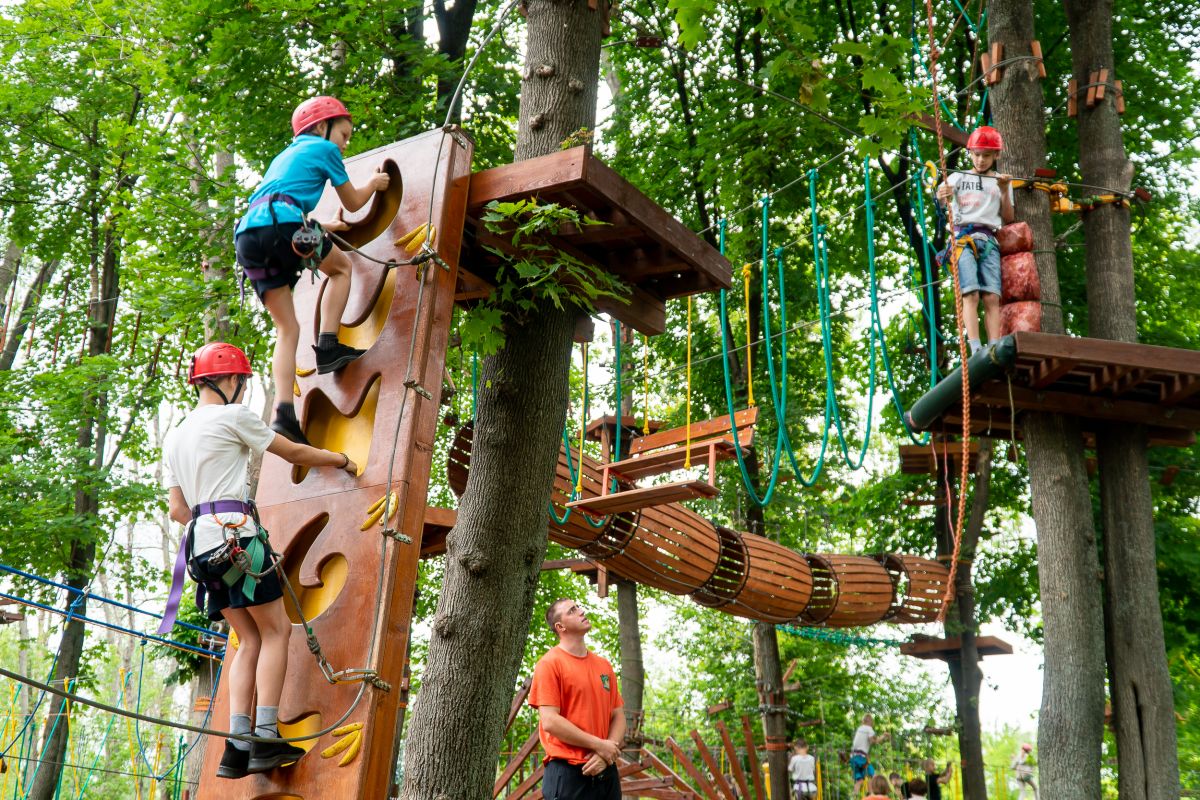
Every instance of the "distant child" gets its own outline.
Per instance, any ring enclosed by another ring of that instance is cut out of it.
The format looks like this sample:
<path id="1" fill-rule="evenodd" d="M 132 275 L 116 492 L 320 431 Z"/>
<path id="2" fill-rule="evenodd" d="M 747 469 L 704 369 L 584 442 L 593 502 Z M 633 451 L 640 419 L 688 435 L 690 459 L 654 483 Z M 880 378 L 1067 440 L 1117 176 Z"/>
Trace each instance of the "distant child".
<path id="1" fill-rule="evenodd" d="M 869 754 L 871 745 L 891 738 L 890 733 L 876 734 L 873 725 L 873 716 L 869 713 L 863 715 L 861 725 L 856 729 L 852 742 L 850 754 L 850 761 L 854 782 L 854 795 L 858 795 L 864 782 L 868 777 L 875 776 L 875 771 L 870 762 Z M 880 776 L 886 789 L 888 785 L 887 778 Z"/>
<path id="2" fill-rule="evenodd" d="M 932 759 L 925 759 L 922 763 L 922 769 L 925 776 L 921 784 L 925 786 L 926 800 L 942 800 L 941 787 L 949 783 L 953 774 L 953 764 L 948 761 L 945 769 L 940 774 L 936 770 L 936 762 Z M 901 789 L 902 797 L 908 798 L 914 794 L 913 788 L 915 779 L 902 784 Z"/>
<path id="3" fill-rule="evenodd" d="M 349 227 L 339 218 L 318 224 L 306 219 L 322 196 L 326 183 L 331 183 L 346 210 L 353 212 L 363 207 L 376 192 L 387 190 L 390 180 L 386 172 L 375 173 L 363 187 L 351 184 L 341 158 L 353 131 L 349 111 L 336 97 L 320 96 L 302 102 L 292 114 L 293 142 L 273 160 L 256 191 L 250 196 L 248 209 L 235 228 L 236 257 L 276 326 L 277 339 L 272 364 L 276 405 L 272 429 L 295 442 L 307 444 L 296 416 L 292 395 L 300 328 L 293 303 L 292 291 L 306 266 L 317 266 L 328 279 L 321 298 L 319 334 L 315 348 L 317 370 L 320 375 L 341 369 L 366 352 L 338 342 L 340 321 L 349 297 L 352 268 L 348 258 L 321 229 L 336 231 Z"/>
<path id="4" fill-rule="evenodd" d="M 928 800 L 927 795 L 928 788 L 926 782 L 920 778 L 914 778 L 906 783 L 908 794 L 904 796 L 910 800 Z"/>
<path id="5" fill-rule="evenodd" d="M 1026 788 L 1031 789 L 1034 800 L 1038 800 L 1038 790 L 1033 778 L 1034 759 L 1032 754 L 1033 746 L 1028 743 L 1023 743 L 1011 762 L 1014 778 L 1019 788 L 1018 800 L 1023 800 L 1026 796 Z"/>
<path id="6" fill-rule="evenodd" d="M 896 772 L 893 772 L 888 775 L 888 779 L 893 793 L 898 797 L 908 797 L 903 793 L 902 788 L 903 780 L 900 774 Z"/>
<path id="7" fill-rule="evenodd" d="M 794 742 L 793 751 L 788 763 L 788 770 L 796 800 L 810 800 L 817 795 L 816 772 L 816 759 L 808 753 L 809 747 L 805 740 L 801 739 Z"/>
<path id="8" fill-rule="evenodd" d="M 888 778 L 882 775 L 876 775 L 871 778 L 869 785 L 870 794 L 865 797 L 864 800 L 892 800 L 891 786 Z"/>
<path id="9" fill-rule="evenodd" d="M 937 189 L 937 199 L 943 203 L 952 202 L 953 241 L 942 258 L 949 259 L 951 247 L 958 252 L 957 265 L 963 302 L 963 321 L 972 355 L 981 348 L 978 315 L 979 298 L 982 293 L 989 343 L 1000 339 L 1001 256 L 995 233 L 1001 226 L 1012 222 L 1015 216 L 1010 175 L 995 172 L 994 165 L 1004 145 L 1000 133 L 993 127 L 981 126 L 970 133 L 967 144 L 973 166 L 972 172 L 952 172 Z"/>
<path id="10" fill-rule="evenodd" d="M 249 457 L 267 450 L 296 465 L 337 467 L 355 475 L 357 467 L 346 455 L 297 444 L 272 431 L 240 400 L 251 369 L 245 353 L 229 343 L 211 343 L 197 350 L 189 371 L 189 383 L 197 387 L 198 404 L 171 432 L 164 443 L 165 486 L 169 491 L 169 517 L 187 528 L 179 557 L 200 586 L 196 604 L 213 620 L 226 619 L 238 636 L 239 645 L 226 663 L 230 703 L 230 733 L 251 735 L 251 705 L 258 694 L 253 736 L 278 739 L 277 716 L 287 666 L 291 624 L 283 605 L 280 579 L 271 567 L 271 553 L 252 504 L 246 501 Z M 227 739 L 217 775 L 224 778 L 239 778 L 296 762 L 306 751 L 286 743 Z M 234 548 L 244 551 L 254 572 L 266 572 L 257 580 L 239 567 Z M 180 592 L 173 586 L 172 597 L 177 600 Z M 167 626 L 175 613 L 169 608 Z"/>

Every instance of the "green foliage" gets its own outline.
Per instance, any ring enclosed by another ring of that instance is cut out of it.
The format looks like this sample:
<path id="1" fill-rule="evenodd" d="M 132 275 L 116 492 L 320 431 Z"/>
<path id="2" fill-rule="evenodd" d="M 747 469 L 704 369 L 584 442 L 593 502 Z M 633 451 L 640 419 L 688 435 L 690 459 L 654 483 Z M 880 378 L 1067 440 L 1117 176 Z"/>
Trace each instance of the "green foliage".
<path id="1" fill-rule="evenodd" d="M 464 345 L 482 355 L 491 355 L 503 345 L 505 325 L 518 325 L 545 300 L 560 309 L 571 305 L 586 313 L 594 313 L 597 301 L 605 299 L 628 302 L 629 288 L 612 274 L 560 246 L 552 239 L 561 229 L 577 230 L 606 223 L 582 216 L 576 209 L 530 199 L 511 202 L 491 201 L 481 219 L 489 231 L 502 239 L 503 245 L 485 245 L 486 249 L 501 259 L 495 278 L 496 290 L 467 313 L 459 330 Z"/>

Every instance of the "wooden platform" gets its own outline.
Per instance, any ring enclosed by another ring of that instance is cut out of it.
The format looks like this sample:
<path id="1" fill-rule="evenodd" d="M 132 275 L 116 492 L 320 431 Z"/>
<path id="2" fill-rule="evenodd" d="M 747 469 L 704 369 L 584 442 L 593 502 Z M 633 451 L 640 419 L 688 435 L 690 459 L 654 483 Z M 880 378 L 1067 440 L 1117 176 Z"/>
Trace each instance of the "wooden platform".
<path id="1" fill-rule="evenodd" d="M 1021 437 L 1021 412 L 1032 410 L 1072 415 L 1081 418 L 1084 434 L 1093 434 L 1097 427 L 1107 422 L 1146 424 L 1151 445 L 1187 446 L 1195 442 L 1195 432 L 1200 429 L 1200 351 L 1051 334 L 1022 332 L 1015 334 L 1017 352 L 1010 387 L 1004 378 L 984 382 L 971 395 L 971 433 L 999 438 Z M 930 428 L 952 434 L 962 429 L 962 403 L 955 403 Z M 1014 410 L 1017 419 L 1015 432 L 1012 421 Z"/>
<path id="2" fill-rule="evenodd" d="M 474 173 L 471 178 L 458 299 L 462 302 L 488 294 L 499 259 L 488 247 L 504 252 L 512 249 L 509 241 L 488 231 L 481 221 L 485 206 L 493 200 L 508 201 L 533 197 L 575 208 L 584 216 L 607 224 L 562 230 L 552 241 L 555 245 L 620 277 L 634 287 L 631 303 L 602 302 L 598 308 L 649 336 L 665 331 L 665 300 L 730 287 L 731 267 L 722 254 L 593 155 L 585 145 L 549 155 Z"/>
<path id="3" fill-rule="evenodd" d="M 900 654 L 925 659 L 945 660 L 959 657 L 961 637 L 951 637 L 946 639 L 921 639 L 900 645 Z M 1013 651 L 1012 646 L 998 637 L 990 636 L 976 637 L 977 652 L 982 657 L 1001 655 L 1011 655 Z"/>
<path id="4" fill-rule="evenodd" d="M 691 480 L 672 483 L 667 483 L 641 488 L 625 490 L 618 493 L 587 498 L 567 503 L 569 508 L 598 516 L 626 512 L 650 506 L 663 505 L 700 498 L 710 498 L 719 494 L 719 490 L 707 481 Z"/>
<path id="5" fill-rule="evenodd" d="M 953 475 L 959 474 L 962 450 L 961 442 L 950 441 L 944 444 L 938 442 L 933 445 L 903 445 L 899 446 L 901 472 L 905 474 L 935 474 L 938 464 L 949 464 L 949 472 Z M 976 440 L 972 440 L 968 447 L 968 468 L 971 473 L 976 472 L 981 444 Z M 931 448 L 936 446 L 936 455 Z"/>

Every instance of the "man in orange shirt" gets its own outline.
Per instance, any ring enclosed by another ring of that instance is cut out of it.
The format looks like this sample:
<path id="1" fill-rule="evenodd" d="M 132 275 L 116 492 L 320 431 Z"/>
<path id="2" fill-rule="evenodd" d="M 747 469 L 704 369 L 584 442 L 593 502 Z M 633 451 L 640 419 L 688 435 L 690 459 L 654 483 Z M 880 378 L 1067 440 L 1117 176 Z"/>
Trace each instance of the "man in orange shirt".
<path id="1" fill-rule="evenodd" d="M 546 614 L 547 622 L 559 637 L 559 643 L 544 655 L 536 665 L 528 702 L 538 709 L 540 741 L 546 754 L 543 787 L 544 800 L 619 800 L 621 793 L 616 761 L 620 753 L 626 729 L 622 700 L 611 663 L 588 650 L 584 639 L 591 626 L 585 612 L 570 599 L 559 599 L 550 605 Z"/>

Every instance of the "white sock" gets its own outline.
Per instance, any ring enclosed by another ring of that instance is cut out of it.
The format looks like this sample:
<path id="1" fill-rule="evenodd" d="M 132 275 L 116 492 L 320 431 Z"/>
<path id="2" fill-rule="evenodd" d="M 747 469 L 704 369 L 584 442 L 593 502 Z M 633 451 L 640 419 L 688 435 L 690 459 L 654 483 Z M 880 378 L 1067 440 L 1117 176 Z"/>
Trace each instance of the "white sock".
<path id="1" fill-rule="evenodd" d="M 232 713 L 230 717 L 230 732 L 236 734 L 249 734 L 252 732 L 251 717 L 247 714 Z M 230 744 L 237 749 L 243 751 L 249 751 L 251 743 L 249 741 L 238 739 L 227 739 Z"/>
<path id="2" fill-rule="evenodd" d="M 277 725 L 278 707 L 272 706 L 257 706 L 256 709 L 255 725 L 254 732 L 256 736 L 267 738 L 278 738 L 279 736 Z"/>
<path id="3" fill-rule="evenodd" d="M 969 339 L 970 352 L 972 356 L 978 352 L 982 347 L 981 343 L 979 339 Z"/>

